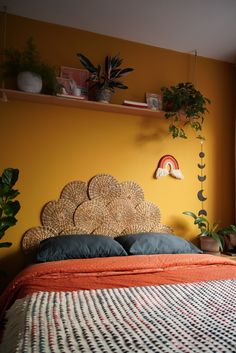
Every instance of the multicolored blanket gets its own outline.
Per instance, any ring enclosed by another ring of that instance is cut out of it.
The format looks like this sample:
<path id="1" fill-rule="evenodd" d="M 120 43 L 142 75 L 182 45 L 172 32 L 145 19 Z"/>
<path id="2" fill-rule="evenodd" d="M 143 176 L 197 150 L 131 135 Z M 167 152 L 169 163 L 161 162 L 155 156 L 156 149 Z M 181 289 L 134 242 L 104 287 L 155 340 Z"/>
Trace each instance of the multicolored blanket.
<path id="1" fill-rule="evenodd" d="M 175 353 L 203 353 L 236 352 L 236 280 L 223 280 L 184 284 L 90 290 L 67 292 L 39 292 L 16 301 L 7 313 L 7 324 L 0 350 L 5 353 L 21 352 L 28 353 L 90 352 L 99 353 L 121 352 L 126 353 L 136 352 Z"/>

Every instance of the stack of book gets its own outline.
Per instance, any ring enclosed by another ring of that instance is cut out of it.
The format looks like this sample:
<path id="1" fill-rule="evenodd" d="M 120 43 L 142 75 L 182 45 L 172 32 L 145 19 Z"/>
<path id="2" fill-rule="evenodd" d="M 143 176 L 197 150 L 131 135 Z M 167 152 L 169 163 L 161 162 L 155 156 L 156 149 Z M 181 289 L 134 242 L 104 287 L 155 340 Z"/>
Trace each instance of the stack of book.
<path id="1" fill-rule="evenodd" d="M 148 104 L 146 103 L 134 101 L 126 100 L 124 100 L 123 105 L 132 107 L 141 108 L 148 108 Z"/>

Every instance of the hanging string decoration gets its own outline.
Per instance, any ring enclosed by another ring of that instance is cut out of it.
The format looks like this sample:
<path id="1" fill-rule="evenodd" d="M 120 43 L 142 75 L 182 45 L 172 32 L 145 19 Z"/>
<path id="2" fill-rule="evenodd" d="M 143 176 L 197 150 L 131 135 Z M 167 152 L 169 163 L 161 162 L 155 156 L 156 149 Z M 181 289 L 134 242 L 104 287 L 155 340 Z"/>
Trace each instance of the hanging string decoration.
<path id="1" fill-rule="evenodd" d="M 179 170 L 179 165 L 176 159 L 171 155 L 165 155 L 159 160 L 155 176 L 158 180 L 161 177 L 165 176 L 170 175 L 178 179 L 184 179 L 184 177 L 180 169 Z"/>
<path id="2" fill-rule="evenodd" d="M 198 213 L 199 216 L 207 216 L 207 212 L 204 207 L 204 203 L 207 199 L 208 198 L 203 195 L 204 188 L 203 186 L 205 179 L 206 181 L 206 176 L 204 172 L 205 166 L 204 160 L 205 154 L 203 151 L 203 141 L 201 141 L 201 150 L 199 154 L 200 159 L 200 163 L 198 163 L 198 168 L 200 169 L 200 173 L 198 175 L 198 179 L 200 182 L 201 187 L 197 194 L 198 199 L 201 201 L 201 208 Z"/>

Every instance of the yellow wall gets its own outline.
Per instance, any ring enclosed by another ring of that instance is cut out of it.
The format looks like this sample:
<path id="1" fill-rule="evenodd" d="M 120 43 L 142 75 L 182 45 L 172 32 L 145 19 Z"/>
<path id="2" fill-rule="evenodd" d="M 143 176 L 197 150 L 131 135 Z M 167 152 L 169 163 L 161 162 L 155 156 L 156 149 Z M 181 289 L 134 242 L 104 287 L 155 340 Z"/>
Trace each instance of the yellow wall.
<path id="1" fill-rule="evenodd" d="M 4 239 L 15 243 L 10 249 L 1 249 L 1 266 L 13 274 L 19 269 L 23 261 L 23 257 L 20 252 L 20 241 L 23 233 L 29 228 L 40 224 L 40 210 L 47 201 L 58 198 L 62 188 L 67 182 L 78 179 L 86 181 L 98 173 L 110 173 L 119 180 L 134 180 L 144 189 L 146 199 L 160 205 L 163 222 L 172 226 L 177 234 L 191 240 L 197 235 L 197 228 L 193 227 L 192 220 L 181 213 L 186 210 L 197 212 L 201 206 L 196 194 L 201 186 L 197 180 L 200 143 L 190 132 L 188 140 L 173 140 L 167 133 L 167 121 L 152 117 L 135 116 L 24 102 L 13 101 L 8 103 L 0 103 L 1 149 L 0 170 L 9 167 L 19 168 L 20 175 L 17 187 L 21 193 L 19 198 L 21 205 L 17 225 L 8 230 Z M 28 37 L 32 35 L 44 61 L 52 64 L 82 68 L 75 54 L 80 51 L 96 63 L 102 62 L 106 54 L 114 55 L 119 52 L 124 59 L 123 67 L 131 66 L 136 70 L 124 79 L 129 87 L 128 91 L 118 89 L 112 103 L 122 103 L 123 99 L 144 100 L 145 92 L 159 93 L 162 86 L 193 80 L 193 57 L 189 54 L 185 54 L 69 28 L 35 21 L 15 16 L 8 16 L 7 33 L 7 45 L 22 48 Z M 198 57 L 196 70 L 197 88 L 212 101 L 204 126 L 204 134 L 207 140 L 204 145 L 207 179 L 204 186 L 204 193 L 208 198 L 205 204 L 210 220 L 222 220 L 222 226 L 234 222 L 234 94 L 235 86 L 233 65 L 209 59 Z M 159 159 L 166 154 L 172 154 L 178 161 L 185 178 L 183 181 L 167 177 L 157 180 L 153 176 Z"/>

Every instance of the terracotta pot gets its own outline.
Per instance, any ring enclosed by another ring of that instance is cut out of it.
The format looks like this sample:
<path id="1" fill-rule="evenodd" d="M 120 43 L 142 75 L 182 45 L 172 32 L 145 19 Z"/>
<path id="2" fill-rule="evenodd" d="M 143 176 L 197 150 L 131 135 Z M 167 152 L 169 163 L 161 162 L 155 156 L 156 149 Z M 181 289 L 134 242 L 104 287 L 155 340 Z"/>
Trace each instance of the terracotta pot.
<path id="1" fill-rule="evenodd" d="M 205 252 L 215 253 L 219 253 L 220 251 L 219 245 L 217 241 L 213 238 L 208 236 L 203 236 L 201 237 L 200 238 L 200 244 L 201 250 L 203 250 Z"/>

